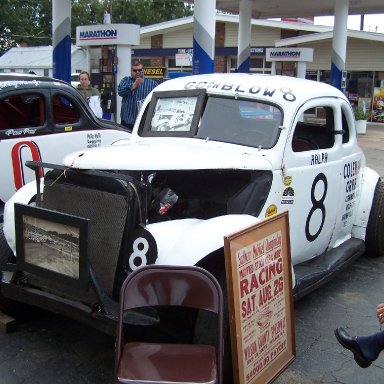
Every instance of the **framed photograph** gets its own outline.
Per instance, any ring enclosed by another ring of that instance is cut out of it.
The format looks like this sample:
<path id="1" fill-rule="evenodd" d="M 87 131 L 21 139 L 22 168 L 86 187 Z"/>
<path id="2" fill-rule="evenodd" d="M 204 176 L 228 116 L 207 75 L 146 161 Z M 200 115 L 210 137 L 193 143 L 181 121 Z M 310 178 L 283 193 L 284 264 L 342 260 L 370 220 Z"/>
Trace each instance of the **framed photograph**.
<path id="1" fill-rule="evenodd" d="M 77 288 L 87 288 L 89 283 L 88 254 L 88 219 L 60 213 L 54 211 L 32 206 L 15 203 L 16 246 L 17 258 L 17 266 L 19 270 L 64 283 Z"/>
<path id="2" fill-rule="evenodd" d="M 188 90 L 174 91 L 154 92 L 150 103 L 143 130 L 143 136 L 155 136 L 159 137 L 166 136 L 189 137 L 193 137 L 196 133 L 199 121 L 204 103 L 206 91 L 203 89 L 199 90 Z"/>
<path id="3" fill-rule="evenodd" d="M 270 383 L 295 359 L 295 345 L 293 311 L 293 301 L 288 212 L 285 211 L 262 221 L 241 231 L 225 237 L 225 259 L 232 349 L 234 380 L 236 384 Z"/>

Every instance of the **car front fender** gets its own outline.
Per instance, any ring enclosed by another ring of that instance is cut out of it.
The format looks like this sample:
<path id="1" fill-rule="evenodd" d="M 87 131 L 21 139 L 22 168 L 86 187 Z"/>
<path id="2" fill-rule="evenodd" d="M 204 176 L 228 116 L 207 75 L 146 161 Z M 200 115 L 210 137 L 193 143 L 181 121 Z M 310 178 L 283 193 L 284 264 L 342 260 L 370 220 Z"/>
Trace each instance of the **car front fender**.
<path id="1" fill-rule="evenodd" d="M 37 193 L 36 181 L 31 181 L 18 190 L 5 204 L 4 208 L 3 225 L 3 229 L 4 235 L 10 247 L 16 256 L 15 222 L 14 211 L 14 204 L 17 203 L 29 205 L 33 201 Z M 41 178 L 41 191 L 43 191 L 44 184 Z"/>
<path id="2" fill-rule="evenodd" d="M 374 195 L 376 185 L 380 177 L 378 173 L 370 168 L 366 167 L 362 179 L 359 204 L 355 221 L 354 225 L 352 229 L 352 237 L 361 239 L 365 239 L 365 235 Z"/>
<path id="3" fill-rule="evenodd" d="M 224 247 L 224 236 L 225 236 L 262 221 L 260 219 L 250 215 L 225 215 L 206 220 L 196 219 L 185 219 L 149 224 L 146 228 L 152 235 L 156 241 L 158 252 L 158 256 L 156 264 L 183 265 L 194 265 L 207 255 L 216 250 Z"/>

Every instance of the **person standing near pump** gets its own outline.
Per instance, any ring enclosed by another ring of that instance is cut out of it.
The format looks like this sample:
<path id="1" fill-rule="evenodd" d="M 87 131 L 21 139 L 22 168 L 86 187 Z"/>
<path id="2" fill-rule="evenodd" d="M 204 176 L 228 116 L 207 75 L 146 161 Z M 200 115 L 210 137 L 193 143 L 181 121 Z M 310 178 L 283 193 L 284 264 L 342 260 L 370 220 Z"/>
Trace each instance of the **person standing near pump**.
<path id="1" fill-rule="evenodd" d="M 131 76 L 123 77 L 118 86 L 118 95 L 122 97 L 121 116 L 121 124 L 127 127 L 131 132 L 142 103 L 146 97 L 157 85 L 156 81 L 144 77 L 143 72 L 143 65 L 138 60 L 132 65 Z"/>
<path id="2" fill-rule="evenodd" d="M 94 113 L 98 118 L 101 118 L 103 113 L 100 103 L 100 95 L 99 91 L 95 88 L 91 86 L 90 77 L 89 73 L 85 71 L 79 72 L 79 80 L 80 84 L 76 88 L 87 102 L 90 107 Z"/>

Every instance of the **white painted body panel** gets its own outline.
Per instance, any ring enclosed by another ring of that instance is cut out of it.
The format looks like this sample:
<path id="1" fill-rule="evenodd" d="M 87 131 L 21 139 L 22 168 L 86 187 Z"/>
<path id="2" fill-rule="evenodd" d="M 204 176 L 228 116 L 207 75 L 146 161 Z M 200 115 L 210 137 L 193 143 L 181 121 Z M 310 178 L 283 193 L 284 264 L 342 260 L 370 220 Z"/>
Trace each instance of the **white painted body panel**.
<path id="1" fill-rule="evenodd" d="M 63 164 L 72 168 L 87 169 L 109 169 L 132 170 L 163 170 L 182 169 L 186 170 L 199 169 L 250 169 L 271 170 L 272 166 L 265 157 L 265 153 L 255 148 L 246 148 L 242 146 L 211 141 L 184 139 L 159 139 L 146 139 L 141 142 L 133 142 L 122 145 L 118 144 L 94 151 L 78 152 L 65 157 Z"/>
<path id="2" fill-rule="evenodd" d="M 61 164 L 66 155 L 75 151 L 96 148 L 100 146 L 107 146 L 124 137 L 130 138 L 130 133 L 116 130 L 90 130 L 88 131 L 77 131 L 37 136 L 23 140 L 18 137 L 14 139 L 0 140 L 0 161 L 2 170 L 1 175 L 0 200 L 5 201 L 9 199 L 17 190 L 18 186 L 15 180 L 15 174 L 20 172 L 22 179 L 22 183 L 25 184 L 35 179 L 34 172 L 24 165 L 26 161 L 37 160 L 32 158 L 31 145 L 33 149 L 39 153 L 41 161 L 45 162 Z"/>
<path id="3" fill-rule="evenodd" d="M 352 236 L 356 238 L 365 239 L 366 232 L 366 228 L 368 223 L 369 216 L 371 209 L 376 184 L 379 179 L 379 174 L 375 171 L 369 168 L 365 168 L 362 174 L 360 199 L 355 221 L 352 230 Z"/>
<path id="4" fill-rule="evenodd" d="M 6 203 L 4 207 L 4 212 L 3 231 L 9 245 L 15 255 L 16 255 L 16 238 L 15 234 L 14 211 L 14 204 L 17 203 L 24 204 L 28 205 L 36 195 L 37 190 L 35 181 L 28 183 L 18 190 Z M 41 179 L 41 183 L 40 185 L 43 191 L 43 179 Z"/>
<path id="5" fill-rule="evenodd" d="M 150 233 L 154 236 L 158 247 L 158 258 L 155 264 L 194 265 L 207 255 L 223 246 L 223 238 L 225 236 L 248 227 L 261 221 L 261 220 L 249 215 L 225 215 L 206 220 L 192 219 L 188 219 L 169 221 L 160 223 L 150 224 L 146 227 Z M 202 243 L 199 239 L 205 239 Z"/>

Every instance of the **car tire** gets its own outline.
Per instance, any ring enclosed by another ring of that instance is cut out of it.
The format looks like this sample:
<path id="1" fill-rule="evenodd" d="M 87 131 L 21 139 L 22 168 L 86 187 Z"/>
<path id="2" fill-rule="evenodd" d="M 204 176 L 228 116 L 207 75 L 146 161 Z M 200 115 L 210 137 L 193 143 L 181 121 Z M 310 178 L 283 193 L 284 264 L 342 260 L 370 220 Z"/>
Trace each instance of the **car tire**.
<path id="1" fill-rule="evenodd" d="M 0 281 L 2 278 L 2 272 L 3 268 L 7 262 L 7 261 L 12 259 L 14 257 L 13 253 L 6 240 L 3 231 L 3 223 L 0 223 Z M 8 312 L 11 310 L 13 301 L 4 298 L 1 293 L 1 285 L 0 288 L 0 311 Z"/>
<path id="2" fill-rule="evenodd" d="M 384 256 L 384 182 L 378 180 L 375 190 L 367 227 L 366 232 L 365 244 L 366 246 L 366 255 L 369 257 L 377 257 Z"/>

